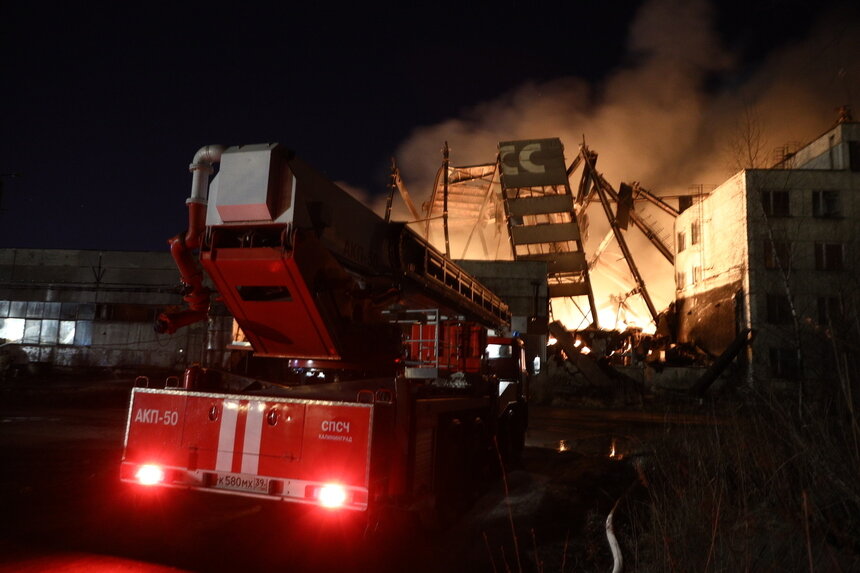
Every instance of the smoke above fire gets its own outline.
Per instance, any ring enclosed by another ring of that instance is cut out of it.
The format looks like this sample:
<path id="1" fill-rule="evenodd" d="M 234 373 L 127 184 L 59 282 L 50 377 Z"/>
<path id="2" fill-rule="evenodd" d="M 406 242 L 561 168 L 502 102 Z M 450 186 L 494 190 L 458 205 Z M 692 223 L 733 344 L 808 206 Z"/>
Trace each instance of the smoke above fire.
<path id="1" fill-rule="evenodd" d="M 724 46 L 715 29 L 711 5 L 705 1 L 654 0 L 643 5 L 629 29 L 627 63 L 596 84 L 572 76 L 545 82 L 530 82 L 438 124 L 416 128 L 395 152 L 399 167 L 415 203 L 419 205 L 430 197 L 444 141 L 450 145 L 452 165 L 474 165 L 494 162 L 499 141 L 536 138 L 560 137 L 568 163 L 574 158 L 582 141 L 599 154 L 597 168 L 617 190 L 619 183 L 636 181 L 659 196 L 689 195 L 692 185 L 717 186 L 742 167 L 764 167 L 772 163 L 774 149 L 790 142 L 807 142 L 834 124 L 839 106 L 851 103 L 851 94 L 859 92 L 856 54 L 860 54 L 856 14 L 836 11 L 824 15 L 808 36 L 761 59 L 754 67 L 742 63 Z M 601 312 L 601 326 L 624 328 L 624 321 L 648 329 L 650 318 L 640 297 L 625 295 L 635 286 L 614 240 L 592 272 L 592 282 Z M 675 297 L 674 269 L 635 228 L 625 235 L 657 309 L 664 309 Z M 586 255 L 591 258 L 609 228 L 599 205 L 590 206 Z M 584 327 L 576 309 L 553 300 L 554 316 L 571 328 Z M 653 215 L 672 246 L 672 219 L 657 213 Z M 461 258 L 465 236 L 452 234 L 452 257 Z M 395 201 L 394 219 L 409 219 L 400 201 Z M 441 232 L 434 232 L 433 241 L 439 246 Z M 466 257 L 485 258 L 469 250 Z"/>

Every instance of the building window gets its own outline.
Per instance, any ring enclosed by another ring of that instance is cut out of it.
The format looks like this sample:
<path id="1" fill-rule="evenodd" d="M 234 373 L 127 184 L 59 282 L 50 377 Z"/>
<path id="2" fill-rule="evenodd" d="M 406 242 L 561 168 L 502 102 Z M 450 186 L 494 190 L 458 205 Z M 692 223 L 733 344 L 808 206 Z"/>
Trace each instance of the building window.
<path id="1" fill-rule="evenodd" d="M 849 157 L 849 165 L 850 171 L 855 172 L 860 171 L 860 141 L 848 141 Z"/>
<path id="2" fill-rule="evenodd" d="M 813 216 L 820 218 L 835 218 L 841 215 L 839 192 L 834 190 L 815 190 L 812 192 L 813 210 Z"/>
<path id="3" fill-rule="evenodd" d="M 678 232 L 677 235 L 677 253 L 683 252 L 686 248 L 686 236 L 684 232 Z"/>
<path id="4" fill-rule="evenodd" d="M 70 345 L 74 344 L 75 336 L 75 321 L 60 321 L 59 328 L 58 344 L 65 345 Z"/>
<path id="5" fill-rule="evenodd" d="M 0 318 L 0 339 L 10 342 L 19 342 L 23 339 L 25 324 L 25 320 L 21 318 Z"/>
<path id="6" fill-rule="evenodd" d="M 777 294 L 766 294 L 766 321 L 771 324 L 785 324 L 790 323 L 792 319 L 791 314 L 791 306 L 788 296 Z"/>
<path id="7" fill-rule="evenodd" d="M 73 344 L 77 346 L 90 346 L 92 343 L 93 325 L 93 321 L 76 321 L 74 329 L 74 333 Z"/>
<path id="8" fill-rule="evenodd" d="M 786 217 L 790 216 L 789 192 L 784 190 L 762 190 L 762 206 L 765 214 L 769 217 Z"/>
<path id="9" fill-rule="evenodd" d="M 799 363 L 797 353 L 795 350 L 788 348 L 778 348 L 770 347 L 769 354 L 771 375 L 776 378 L 780 378 L 795 379 L 799 377 Z"/>
<path id="10" fill-rule="evenodd" d="M 90 346 L 92 342 L 92 321 L 95 305 L 88 303 L 69 303 L 30 301 L 0 301 L 0 338 L 13 343 L 48 346 L 63 345 Z"/>
<path id="11" fill-rule="evenodd" d="M 691 225 L 691 245 L 698 245 L 701 239 L 701 230 L 699 221 L 693 221 Z"/>
<path id="12" fill-rule="evenodd" d="M 702 268 L 699 266 L 694 266 L 692 269 L 692 280 L 693 284 L 699 284 L 702 280 Z"/>
<path id="13" fill-rule="evenodd" d="M 770 269 L 789 269 L 791 264 L 791 243 L 788 241 L 772 241 L 767 238 L 764 242 L 764 260 L 765 268 Z"/>
<path id="14" fill-rule="evenodd" d="M 815 266 L 815 270 L 834 271 L 843 270 L 843 245 L 840 243 L 814 243 Z"/>
<path id="15" fill-rule="evenodd" d="M 24 344 L 31 344 L 36 345 L 40 343 L 41 320 L 33 320 L 27 319 L 25 322 L 24 333 L 21 342 Z"/>
<path id="16" fill-rule="evenodd" d="M 841 305 L 838 297 L 833 297 L 823 296 L 817 298 L 818 324 L 822 326 L 829 326 L 831 323 L 836 321 L 841 315 Z"/>
<path id="17" fill-rule="evenodd" d="M 680 290 L 686 287 L 686 275 L 683 271 L 679 271 L 676 276 L 676 289 Z"/>

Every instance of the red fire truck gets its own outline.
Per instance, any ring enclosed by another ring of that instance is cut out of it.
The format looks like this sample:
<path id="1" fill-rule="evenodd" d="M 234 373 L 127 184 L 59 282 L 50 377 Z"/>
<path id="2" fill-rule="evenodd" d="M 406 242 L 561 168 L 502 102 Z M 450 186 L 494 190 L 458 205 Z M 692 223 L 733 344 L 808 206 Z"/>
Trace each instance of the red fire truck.
<path id="1" fill-rule="evenodd" d="M 479 489 L 499 451 L 510 457 L 522 447 L 527 423 L 525 359 L 520 341 L 508 333 L 510 315 L 506 303 L 403 224 L 389 224 L 282 146 L 269 144 L 232 147 L 206 146 L 193 157 L 188 230 L 169 240 L 180 274 L 188 309 L 160 314 L 155 328 L 166 333 L 207 318 L 214 290 L 235 319 L 237 335 L 232 363 L 215 369 L 192 365 L 176 384 L 163 388 L 136 387 L 131 394 L 120 479 L 145 486 L 195 489 L 368 513 L 390 506 L 422 511 L 460 502 Z"/>

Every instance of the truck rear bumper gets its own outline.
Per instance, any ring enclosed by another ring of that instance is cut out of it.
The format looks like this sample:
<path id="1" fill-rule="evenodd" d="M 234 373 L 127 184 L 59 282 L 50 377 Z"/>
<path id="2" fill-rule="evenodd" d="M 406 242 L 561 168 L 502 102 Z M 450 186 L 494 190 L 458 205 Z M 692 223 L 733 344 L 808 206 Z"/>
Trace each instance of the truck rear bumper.
<path id="1" fill-rule="evenodd" d="M 367 511 L 369 494 L 367 488 L 347 485 L 335 482 L 323 482 L 254 475 L 238 474 L 200 470 L 190 470 L 186 468 L 123 462 L 120 469 L 120 478 L 123 482 L 137 484 L 143 487 L 162 487 L 188 489 L 288 502 L 320 505 L 334 508 L 361 511 Z"/>

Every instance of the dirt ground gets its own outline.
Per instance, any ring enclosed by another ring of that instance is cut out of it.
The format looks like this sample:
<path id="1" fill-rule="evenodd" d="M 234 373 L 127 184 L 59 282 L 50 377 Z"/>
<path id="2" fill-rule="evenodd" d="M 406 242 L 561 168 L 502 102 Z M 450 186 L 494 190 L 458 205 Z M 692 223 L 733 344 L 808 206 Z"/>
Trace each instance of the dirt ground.
<path id="1" fill-rule="evenodd" d="M 333 563 L 316 566 L 283 559 L 280 542 L 269 538 L 270 525 L 261 525 L 266 508 L 223 509 L 230 503 L 204 504 L 195 500 L 187 506 L 194 516 L 173 511 L 170 519 L 178 522 L 159 526 L 183 530 L 161 541 L 157 549 L 135 539 L 128 529 L 106 525 L 117 516 L 107 508 L 119 499 L 114 491 L 131 379 L 104 377 L 87 381 L 58 377 L 53 379 L 8 381 L 0 386 L 0 448 L 14 455 L 15 463 L 1 478 L 0 504 L 6 516 L 0 547 L 0 569 L 17 570 L 22 563 L 60 552 L 60 564 L 71 555 L 111 556 L 135 563 L 197 571 L 229 570 L 240 562 L 244 570 L 324 570 Z M 362 559 L 379 570 L 446 571 L 605 571 L 611 569 L 611 557 L 605 535 L 605 518 L 620 496 L 635 495 L 637 476 L 632 462 L 647 452 L 648 435 L 663 429 L 667 418 L 660 412 L 533 407 L 530 413 L 530 427 L 521 463 L 488 485 L 487 491 L 464 513 L 432 532 L 401 523 L 369 540 L 361 551 Z M 211 548 L 236 543 L 224 535 L 238 527 L 258 560 L 226 556 L 213 559 Z M 192 529 L 179 524 L 191 517 L 199 523 Z M 698 423 L 698 416 L 678 417 L 682 423 Z M 624 528 L 623 516 L 619 515 L 617 527 Z M 339 557 L 332 557 L 337 571 Z"/>

